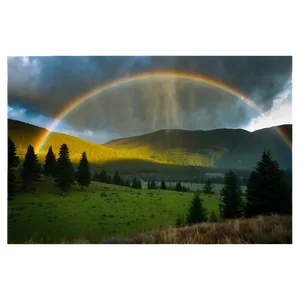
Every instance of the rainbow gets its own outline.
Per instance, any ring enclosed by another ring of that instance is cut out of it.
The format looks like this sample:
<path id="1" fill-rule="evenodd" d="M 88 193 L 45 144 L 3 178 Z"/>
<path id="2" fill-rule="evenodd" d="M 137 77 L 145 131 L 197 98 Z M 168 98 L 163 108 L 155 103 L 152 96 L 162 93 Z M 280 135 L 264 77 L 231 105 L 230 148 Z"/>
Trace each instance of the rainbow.
<path id="1" fill-rule="evenodd" d="M 248 97 L 239 91 L 220 82 L 216 81 L 204 76 L 189 73 L 173 72 L 153 72 L 151 73 L 147 73 L 136 75 L 123 77 L 116 80 L 105 83 L 99 86 L 75 99 L 69 104 L 62 109 L 56 116 L 51 124 L 47 129 L 46 133 L 42 134 L 38 139 L 35 145 L 35 149 L 37 149 L 37 153 L 39 153 L 52 132 L 61 120 L 73 111 L 74 109 L 93 96 L 116 87 L 131 83 L 133 82 L 158 78 L 165 78 L 186 79 L 203 83 L 207 84 L 213 87 L 227 92 L 239 98 L 246 103 L 251 107 L 263 115 L 264 110 Z M 292 146 L 292 142 L 287 135 L 281 128 L 277 127 L 276 130 L 291 149 Z"/>

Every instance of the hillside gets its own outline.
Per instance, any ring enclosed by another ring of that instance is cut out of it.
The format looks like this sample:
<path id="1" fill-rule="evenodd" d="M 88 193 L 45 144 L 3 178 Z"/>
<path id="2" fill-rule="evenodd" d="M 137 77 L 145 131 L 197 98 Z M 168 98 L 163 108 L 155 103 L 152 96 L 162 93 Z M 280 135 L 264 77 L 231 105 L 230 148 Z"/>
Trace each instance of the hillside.
<path id="1" fill-rule="evenodd" d="M 76 137 L 64 134 L 53 132 L 48 139 L 39 153 L 39 158 L 43 163 L 46 153 L 51 145 L 55 154 L 58 154 L 60 148 L 63 143 L 67 144 L 70 154 L 71 159 L 75 163 L 79 162 L 82 152 L 86 152 L 90 162 L 97 164 L 102 164 L 109 161 L 114 161 L 122 159 L 148 159 L 147 157 L 134 154 L 129 151 L 122 151 L 109 148 L 105 146 L 89 142 Z M 26 151 L 29 144 L 36 146 L 37 142 L 41 136 L 45 134 L 47 130 L 43 128 L 22 122 L 8 119 L 8 135 L 12 138 L 16 145 L 17 149 L 17 153 L 22 160 L 25 155 Z"/>
<path id="2" fill-rule="evenodd" d="M 220 129 L 208 131 L 196 130 L 198 131 L 180 130 L 163 130 L 135 137 L 113 140 L 104 145 L 114 149 L 134 149 L 158 161 L 176 161 L 180 164 L 187 165 L 199 165 L 224 169 L 229 168 L 238 168 L 243 169 L 252 168 L 256 163 L 264 149 L 271 149 L 274 158 L 278 159 L 282 167 L 290 169 L 292 165 L 292 151 L 275 129 L 276 128 L 272 127 L 266 129 L 250 132 L 240 129 Z M 292 139 L 292 125 L 283 125 L 279 127 Z"/>
<path id="3" fill-rule="evenodd" d="M 138 176 L 146 180 L 153 178 L 160 181 L 162 177 L 166 180 L 197 180 L 207 172 L 223 172 L 229 169 L 233 169 L 241 171 L 240 175 L 247 176 L 249 172 L 256 164 L 264 148 L 271 149 L 274 158 L 278 159 L 282 168 L 292 168 L 292 152 L 279 135 L 272 127 L 251 133 L 245 130 L 221 129 L 209 131 L 163 130 L 140 136 L 110 141 L 104 145 L 95 144 L 69 135 L 53 132 L 44 145 L 38 156 L 42 164 L 49 147 L 52 146 L 54 153 L 58 154 L 60 146 L 65 142 L 68 146 L 72 162 L 76 164 L 81 157 L 82 152 L 86 151 L 93 170 L 105 167 L 107 171 L 113 172 L 117 169 L 124 175 Z M 17 154 L 23 159 L 29 144 L 36 145 L 41 135 L 45 134 L 46 129 L 18 121 L 8 120 L 8 134 L 14 141 L 17 147 Z M 292 136 L 292 125 L 281 126 L 289 136 Z"/>

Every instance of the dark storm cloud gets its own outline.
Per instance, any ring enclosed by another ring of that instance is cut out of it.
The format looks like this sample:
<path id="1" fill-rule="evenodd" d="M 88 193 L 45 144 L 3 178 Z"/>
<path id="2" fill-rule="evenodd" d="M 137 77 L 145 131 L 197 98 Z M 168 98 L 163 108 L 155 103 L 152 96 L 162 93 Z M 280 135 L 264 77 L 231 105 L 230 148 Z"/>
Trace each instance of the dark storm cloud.
<path id="1" fill-rule="evenodd" d="M 76 98 L 99 85 L 123 76 L 153 71 L 172 71 L 189 72 L 204 75 L 226 84 L 241 91 L 267 110 L 272 108 L 274 99 L 282 90 L 287 81 L 291 80 L 292 66 L 292 57 L 286 57 L 129 57 L 8 57 L 8 104 L 12 107 L 16 105 L 25 107 L 27 111 L 41 114 L 52 118 Z M 156 92 L 157 85 L 135 86 L 106 94 L 106 100 L 96 101 L 82 106 L 80 113 L 76 112 L 66 120 L 77 129 L 83 128 L 96 131 L 104 128 L 108 131 L 124 134 L 126 132 L 141 133 L 167 126 L 194 129 L 209 129 L 221 126 L 226 127 L 235 127 L 244 125 L 255 115 L 243 106 L 237 106 L 241 101 L 232 102 L 225 94 L 216 94 L 205 89 L 200 90 L 191 86 L 182 87 L 179 92 L 178 82 L 168 82 Z M 176 96 L 179 103 L 171 103 L 169 99 Z M 170 114 L 164 114 L 162 110 L 171 110 Z M 227 98 L 223 101 L 218 101 L 223 97 Z"/>

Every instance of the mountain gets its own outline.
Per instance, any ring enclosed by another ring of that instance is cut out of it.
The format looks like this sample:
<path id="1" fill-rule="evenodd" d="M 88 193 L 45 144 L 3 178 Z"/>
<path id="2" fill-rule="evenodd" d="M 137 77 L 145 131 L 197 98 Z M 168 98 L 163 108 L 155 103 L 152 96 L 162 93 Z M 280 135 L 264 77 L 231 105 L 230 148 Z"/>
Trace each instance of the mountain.
<path id="1" fill-rule="evenodd" d="M 115 150 L 102 145 L 97 144 L 86 141 L 79 138 L 64 134 L 52 132 L 49 136 L 38 155 L 41 162 L 44 162 L 45 157 L 50 146 L 52 146 L 54 153 L 57 155 L 62 144 L 67 144 L 71 158 L 74 163 L 78 163 L 83 152 L 85 151 L 90 162 L 97 164 L 102 164 L 106 162 L 124 159 L 147 159 L 147 157 L 140 157 L 128 151 Z M 36 152 L 37 143 L 40 139 L 43 136 L 48 132 L 46 129 L 26 123 L 14 120 L 8 119 L 8 136 L 10 136 L 15 143 L 17 148 L 17 153 L 22 160 L 26 153 L 28 145 L 30 144 L 34 147 Z"/>
<path id="2" fill-rule="evenodd" d="M 208 131 L 199 130 L 195 131 L 183 130 L 163 130 L 135 137 L 113 140 L 103 145 L 92 143 L 69 135 L 53 132 L 49 136 L 38 155 L 40 162 L 43 163 L 49 147 L 52 146 L 57 157 L 60 147 L 64 142 L 68 146 L 72 163 L 78 163 L 83 152 L 85 151 L 93 169 L 99 169 L 105 167 L 107 171 L 113 172 L 117 169 L 123 174 L 148 178 L 186 180 L 197 178 L 208 172 L 222 172 L 232 169 L 249 175 L 249 170 L 254 168 L 264 149 L 270 149 L 274 159 L 278 160 L 283 169 L 292 169 L 292 151 L 273 127 L 253 132 L 239 129 L 220 129 Z M 8 119 L 8 134 L 16 144 L 18 156 L 23 160 L 29 143 L 35 147 L 41 136 L 47 133 L 46 129 L 18 121 Z M 284 125 L 279 128 L 285 132 L 292 139 L 292 125 Z"/>
<path id="3" fill-rule="evenodd" d="M 290 148 L 279 133 L 277 127 L 273 127 L 251 132 L 240 129 L 219 129 L 207 131 L 199 130 L 194 131 L 184 130 L 162 130 L 148 134 L 129 138 L 113 140 L 104 145 L 113 149 L 135 149 L 135 151 L 148 156 L 157 161 L 165 161 L 172 162 L 177 161 L 178 164 L 185 165 L 200 165 L 210 167 L 225 169 L 231 168 L 238 169 L 252 169 L 260 158 L 261 154 L 264 149 L 270 149 L 272 154 L 273 158 L 278 160 L 282 168 L 292 169 L 292 152 Z M 278 127 L 292 140 L 292 125 L 283 125 Z"/>

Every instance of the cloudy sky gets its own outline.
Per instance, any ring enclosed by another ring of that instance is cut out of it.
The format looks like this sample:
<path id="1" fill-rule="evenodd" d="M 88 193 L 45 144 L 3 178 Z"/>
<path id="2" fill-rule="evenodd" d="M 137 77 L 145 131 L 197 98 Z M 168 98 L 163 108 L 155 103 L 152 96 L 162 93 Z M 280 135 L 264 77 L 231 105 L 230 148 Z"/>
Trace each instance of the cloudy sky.
<path id="1" fill-rule="evenodd" d="M 131 83 L 120 85 L 90 97 L 61 120 L 53 130 L 73 135 L 98 143 L 104 143 L 112 139 L 146 133 L 156 130 L 169 128 L 198 129 L 206 130 L 218 128 L 243 128 L 251 131 L 271 126 L 292 123 L 292 57 L 286 57 L 170 57 L 114 57 L 54 56 L 52 57 L 8 57 L 8 118 L 15 119 L 43 127 L 49 127 L 57 115 L 77 98 L 102 85 L 125 76 L 132 76 L 144 73 L 166 71 L 191 73 L 206 76 L 237 90 L 251 99 L 265 111 L 259 112 L 248 105 L 237 96 L 199 81 L 166 77 L 132 81 Z"/>

